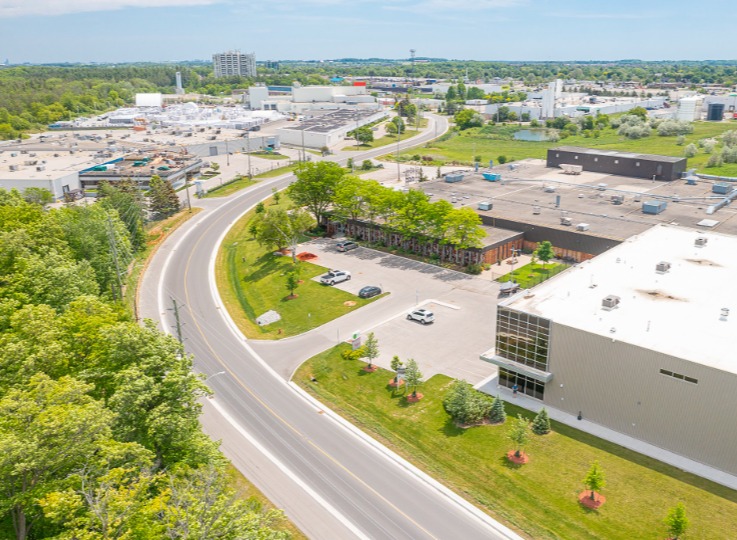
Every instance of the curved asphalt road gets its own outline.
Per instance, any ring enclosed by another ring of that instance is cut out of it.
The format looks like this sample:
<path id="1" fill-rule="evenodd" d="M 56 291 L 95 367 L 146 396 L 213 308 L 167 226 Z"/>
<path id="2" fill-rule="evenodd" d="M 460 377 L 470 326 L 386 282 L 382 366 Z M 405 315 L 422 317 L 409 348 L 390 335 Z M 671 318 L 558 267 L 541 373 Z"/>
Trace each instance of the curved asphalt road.
<path id="1" fill-rule="evenodd" d="M 254 353 L 243 337 L 230 329 L 211 280 L 214 255 L 226 231 L 247 209 L 271 194 L 272 187 L 285 187 L 292 179 L 292 175 L 269 180 L 226 200 L 208 199 L 198 202 L 204 209 L 163 244 L 146 272 L 140 293 L 142 315 L 160 321 L 165 331 L 174 332 L 173 298 L 177 301 L 187 352 L 194 355 L 196 370 L 211 375 L 207 382 L 215 392 L 215 399 L 206 400 L 202 425 L 211 436 L 221 439 L 223 452 L 310 538 L 483 539 L 517 538 L 514 534 L 494 522 L 402 465 L 352 430 L 295 391 Z M 433 138 L 430 128 L 425 133 L 402 142 L 402 146 L 413 146 Z M 386 153 L 386 147 L 359 154 L 360 160 Z M 447 129 L 446 119 L 439 119 L 438 134 Z"/>

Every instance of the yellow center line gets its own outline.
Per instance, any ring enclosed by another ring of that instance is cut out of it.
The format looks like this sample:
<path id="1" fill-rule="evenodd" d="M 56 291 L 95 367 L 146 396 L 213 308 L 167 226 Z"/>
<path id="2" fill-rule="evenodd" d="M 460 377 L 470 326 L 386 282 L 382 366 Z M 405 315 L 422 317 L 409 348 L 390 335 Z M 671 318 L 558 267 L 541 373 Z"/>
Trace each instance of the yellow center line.
<path id="1" fill-rule="evenodd" d="M 184 276 L 185 298 L 186 307 L 202 339 L 206 344 L 213 357 L 217 362 L 236 382 L 244 390 L 266 410 L 296 435 L 300 437 L 365 488 L 430 537 L 437 540 L 435 536 L 387 499 L 330 454 L 312 441 L 303 433 L 276 412 L 259 397 L 231 370 L 212 346 L 206 334 L 202 329 L 191 307 L 188 283 L 188 274 L 191 261 L 198 247 L 208 232 L 219 223 L 217 219 L 202 233 L 189 254 L 185 268 Z M 226 309 L 224 305 L 222 309 Z"/>

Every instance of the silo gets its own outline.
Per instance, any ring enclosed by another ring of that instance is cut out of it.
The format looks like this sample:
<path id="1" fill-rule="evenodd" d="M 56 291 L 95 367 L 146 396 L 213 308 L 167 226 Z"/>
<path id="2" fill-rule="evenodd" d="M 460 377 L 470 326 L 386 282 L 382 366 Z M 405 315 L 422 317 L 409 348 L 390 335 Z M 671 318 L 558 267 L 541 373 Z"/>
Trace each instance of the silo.
<path id="1" fill-rule="evenodd" d="M 708 105 L 707 116 L 707 121 L 722 121 L 724 116 L 724 104 L 718 103 L 711 103 Z"/>

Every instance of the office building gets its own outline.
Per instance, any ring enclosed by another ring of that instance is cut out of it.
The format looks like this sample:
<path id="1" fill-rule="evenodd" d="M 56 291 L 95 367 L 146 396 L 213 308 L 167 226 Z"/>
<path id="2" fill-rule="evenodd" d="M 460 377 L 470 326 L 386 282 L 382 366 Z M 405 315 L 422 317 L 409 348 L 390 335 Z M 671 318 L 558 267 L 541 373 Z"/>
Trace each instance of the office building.
<path id="1" fill-rule="evenodd" d="M 256 77 L 256 68 L 255 53 L 245 54 L 238 51 L 230 51 L 213 55 L 213 64 L 215 77 L 237 76 L 252 77 Z"/>

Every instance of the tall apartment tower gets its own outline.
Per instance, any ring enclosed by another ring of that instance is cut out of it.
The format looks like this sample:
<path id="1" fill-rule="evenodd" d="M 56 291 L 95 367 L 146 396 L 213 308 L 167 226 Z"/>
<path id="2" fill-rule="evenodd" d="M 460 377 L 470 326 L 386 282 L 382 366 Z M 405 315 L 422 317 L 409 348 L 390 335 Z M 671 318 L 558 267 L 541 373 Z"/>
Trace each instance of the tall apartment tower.
<path id="1" fill-rule="evenodd" d="M 213 57 L 214 71 L 215 77 L 233 76 L 256 77 L 256 70 L 255 53 L 244 54 L 239 51 L 229 51 L 224 53 L 214 54 Z"/>
<path id="2" fill-rule="evenodd" d="M 176 72 L 175 76 L 176 80 L 176 89 L 175 91 L 177 95 L 183 95 L 184 93 L 184 89 L 183 89 L 181 72 Z"/>

